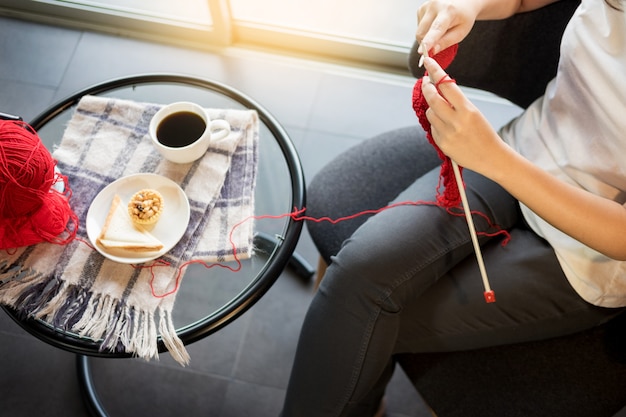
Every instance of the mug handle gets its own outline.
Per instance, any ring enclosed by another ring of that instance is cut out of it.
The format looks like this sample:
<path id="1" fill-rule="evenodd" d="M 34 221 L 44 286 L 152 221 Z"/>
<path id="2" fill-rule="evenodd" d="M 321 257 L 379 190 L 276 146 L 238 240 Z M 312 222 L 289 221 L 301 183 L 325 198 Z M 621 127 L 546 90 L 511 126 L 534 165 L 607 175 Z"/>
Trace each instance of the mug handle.
<path id="1" fill-rule="evenodd" d="M 219 140 L 223 139 L 230 134 L 231 130 L 231 125 L 225 120 L 220 119 L 216 120 L 212 120 L 210 124 L 211 140 Z"/>

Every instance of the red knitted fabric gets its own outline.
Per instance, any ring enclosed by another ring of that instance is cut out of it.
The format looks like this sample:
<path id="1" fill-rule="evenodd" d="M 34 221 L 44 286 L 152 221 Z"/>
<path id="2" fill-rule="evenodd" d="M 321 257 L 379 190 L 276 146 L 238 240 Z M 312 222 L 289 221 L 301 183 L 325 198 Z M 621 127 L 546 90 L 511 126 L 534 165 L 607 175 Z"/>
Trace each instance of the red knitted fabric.
<path id="1" fill-rule="evenodd" d="M 461 203 L 461 199 L 458 187 L 455 178 L 451 160 L 442 152 L 434 141 L 432 136 L 430 124 L 426 116 L 428 105 L 422 94 L 422 78 L 418 78 L 413 91 L 413 108 L 423 129 L 426 133 L 427 138 L 437 151 L 439 156 L 443 160 L 440 173 L 440 180 L 437 191 L 437 201 L 440 206 L 447 208 L 457 206 Z M 458 49 L 458 45 L 454 45 L 433 56 L 433 57 L 443 69 L 447 68 L 453 60 L 456 55 Z M 458 170 L 462 171 L 461 166 Z"/>

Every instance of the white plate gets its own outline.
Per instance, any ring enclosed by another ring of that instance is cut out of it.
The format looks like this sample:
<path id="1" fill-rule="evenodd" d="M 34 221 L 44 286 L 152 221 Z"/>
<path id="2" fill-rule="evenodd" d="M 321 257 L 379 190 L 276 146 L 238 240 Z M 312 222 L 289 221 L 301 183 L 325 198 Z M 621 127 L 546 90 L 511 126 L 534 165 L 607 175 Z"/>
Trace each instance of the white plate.
<path id="1" fill-rule="evenodd" d="M 168 252 L 183 236 L 189 223 L 190 209 L 188 200 L 183 190 L 174 181 L 156 174 L 143 173 L 127 176 L 119 179 L 106 186 L 95 198 L 91 204 L 87 214 L 86 225 L 87 234 L 93 246 L 104 256 L 116 262 L 130 264 L 143 263 L 157 258 Z M 96 239 L 100 234 L 115 194 L 119 195 L 125 206 L 135 193 L 146 188 L 150 188 L 156 190 L 163 196 L 164 204 L 163 212 L 158 221 L 151 227 L 145 227 L 164 244 L 163 249 L 157 252 L 148 252 L 140 253 L 123 250 L 107 250 L 96 243 Z"/>

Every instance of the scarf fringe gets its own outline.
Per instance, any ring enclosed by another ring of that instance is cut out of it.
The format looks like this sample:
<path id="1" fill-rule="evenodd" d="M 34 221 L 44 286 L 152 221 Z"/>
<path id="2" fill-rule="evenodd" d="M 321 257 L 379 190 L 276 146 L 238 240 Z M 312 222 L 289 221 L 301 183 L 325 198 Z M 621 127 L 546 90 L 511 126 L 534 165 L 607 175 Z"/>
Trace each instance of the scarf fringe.
<path id="1" fill-rule="evenodd" d="M 175 327 L 173 323 L 171 312 L 164 310 L 166 309 L 159 308 L 159 329 L 163 342 L 175 361 L 184 366 L 189 364 L 190 360 L 190 357 L 184 345 L 178 336 L 177 336 Z"/>
<path id="2" fill-rule="evenodd" d="M 21 317 L 25 317 L 29 312 L 43 308 L 48 301 L 50 301 L 63 285 L 61 280 L 54 278 L 47 278 L 31 269 L 23 269 L 5 264 L 0 271 L 0 302 L 15 309 Z"/>
<path id="3" fill-rule="evenodd" d="M 14 308 L 22 317 L 29 316 L 46 321 L 56 327 L 95 340 L 101 340 L 100 351 L 127 352 L 146 360 L 159 358 L 157 339 L 160 334 L 165 346 L 177 362 L 184 366 L 189 364 L 190 357 L 183 343 L 177 335 L 170 311 L 158 307 L 159 323 L 157 327 L 155 311 L 138 310 L 121 301 L 107 295 L 98 295 L 76 285 L 69 285 L 55 277 L 45 277 L 32 271 L 10 268 L 0 264 L 0 302 Z"/>

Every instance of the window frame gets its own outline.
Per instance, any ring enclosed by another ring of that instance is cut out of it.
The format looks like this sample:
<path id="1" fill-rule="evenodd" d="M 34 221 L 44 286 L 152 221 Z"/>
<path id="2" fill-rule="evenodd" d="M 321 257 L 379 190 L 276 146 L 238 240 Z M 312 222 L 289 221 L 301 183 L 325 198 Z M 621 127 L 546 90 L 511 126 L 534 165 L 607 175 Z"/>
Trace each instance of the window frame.
<path id="1" fill-rule="evenodd" d="M 229 0 L 207 0 L 212 18 L 212 26 L 206 26 L 149 15 L 141 16 L 125 11 L 72 3 L 62 3 L 52 0 L 0 0 L 0 14 L 86 30 L 92 30 L 205 50 L 214 50 L 227 47 L 261 49 L 270 52 L 367 68 L 408 74 L 407 61 L 410 47 L 366 39 L 353 38 L 241 20 L 233 20 Z"/>

